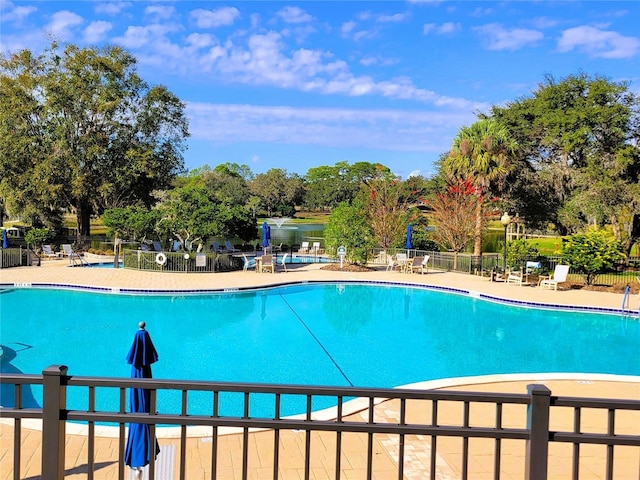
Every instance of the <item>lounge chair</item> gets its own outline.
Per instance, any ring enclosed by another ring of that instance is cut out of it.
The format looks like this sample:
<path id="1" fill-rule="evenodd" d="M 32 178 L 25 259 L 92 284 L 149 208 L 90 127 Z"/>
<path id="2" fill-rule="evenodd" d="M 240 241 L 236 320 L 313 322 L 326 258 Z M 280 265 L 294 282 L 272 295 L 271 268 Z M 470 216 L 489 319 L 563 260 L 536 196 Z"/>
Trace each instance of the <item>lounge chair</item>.
<path id="1" fill-rule="evenodd" d="M 225 242 L 225 247 L 227 252 L 239 252 L 240 250 L 235 248 L 228 239 Z"/>
<path id="2" fill-rule="evenodd" d="M 307 254 L 309 253 L 309 242 L 307 241 L 303 241 L 301 244 L 300 248 L 298 249 L 298 253 L 302 253 Z"/>
<path id="3" fill-rule="evenodd" d="M 281 243 L 277 246 L 273 246 L 272 248 L 273 252 L 280 252 L 282 251 L 283 243 Z"/>
<path id="4" fill-rule="evenodd" d="M 404 272 L 407 270 L 407 266 L 408 262 L 407 255 L 406 253 L 399 253 L 397 254 L 396 255 L 396 261 L 398 264 L 400 271 Z"/>
<path id="5" fill-rule="evenodd" d="M 275 266 L 273 260 L 273 255 L 262 255 L 260 258 L 260 271 L 262 272 L 267 271 L 271 271 L 271 273 L 275 273 Z"/>
<path id="6" fill-rule="evenodd" d="M 421 272 L 419 273 L 423 274 L 428 270 L 427 264 L 430 257 L 428 256 L 417 256 L 419 257 L 414 257 L 412 263 L 408 264 L 407 269 L 408 273 Z"/>
<path id="7" fill-rule="evenodd" d="M 520 286 L 522 286 L 524 282 L 524 278 L 525 276 L 522 270 L 521 269 L 519 270 L 508 270 L 507 272 L 506 279 L 506 283 L 509 284 L 516 284 Z"/>
<path id="8" fill-rule="evenodd" d="M 150 251 L 150 248 L 148 244 L 143 242 L 143 243 L 140 244 L 140 250 L 145 251 Z"/>
<path id="9" fill-rule="evenodd" d="M 280 261 L 279 263 L 278 261 L 278 265 L 282 267 L 285 273 L 287 272 L 286 260 L 289 254 L 287 253 L 285 253 L 282 257 Z"/>
<path id="10" fill-rule="evenodd" d="M 70 261 L 75 258 L 80 258 L 80 255 L 76 252 L 72 248 L 71 244 L 63 244 L 61 245 L 63 253 L 63 256 L 68 256 Z"/>
<path id="11" fill-rule="evenodd" d="M 313 242 L 312 246 L 311 251 L 314 255 L 316 255 L 324 253 L 324 248 L 323 250 L 320 246 L 320 242 Z"/>
<path id="12" fill-rule="evenodd" d="M 556 265 L 553 274 L 548 278 L 542 278 L 539 284 L 541 288 L 546 289 L 544 288 L 557 290 L 558 284 L 566 282 L 569 271 L 570 265 Z"/>
<path id="13" fill-rule="evenodd" d="M 218 253 L 223 253 L 224 251 L 220 246 L 218 241 L 213 241 L 211 249 L 215 252 Z"/>
<path id="14" fill-rule="evenodd" d="M 61 255 L 58 253 L 53 251 L 53 249 L 52 245 L 47 244 L 43 244 L 42 247 L 42 251 L 44 256 L 49 258 L 53 257 L 54 258 L 59 258 Z"/>
<path id="15" fill-rule="evenodd" d="M 254 258 L 249 259 L 245 254 L 242 254 L 244 260 L 243 271 L 247 272 L 250 268 L 251 269 L 255 268 L 256 263 Z"/>
<path id="16" fill-rule="evenodd" d="M 158 241 L 154 241 L 152 242 L 154 249 L 154 251 L 158 252 L 162 252 L 163 250 L 161 243 Z"/>
<path id="17" fill-rule="evenodd" d="M 387 258 L 387 264 L 386 271 L 393 271 L 398 265 L 396 261 L 392 255 L 388 255 Z"/>

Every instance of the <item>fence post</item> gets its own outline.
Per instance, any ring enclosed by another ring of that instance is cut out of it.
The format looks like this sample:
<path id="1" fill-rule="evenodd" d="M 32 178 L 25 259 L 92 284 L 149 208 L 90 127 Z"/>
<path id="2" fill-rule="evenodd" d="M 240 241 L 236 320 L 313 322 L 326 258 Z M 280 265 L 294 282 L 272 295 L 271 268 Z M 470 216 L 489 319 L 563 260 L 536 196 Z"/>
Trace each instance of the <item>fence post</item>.
<path id="1" fill-rule="evenodd" d="M 42 441 L 42 480 L 56 480 L 64 478 L 65 456 L 65 421 L 61 414 L 66 408 L 66 375 L 68 367 L 60 365 L 54 365 L 43 370 L 43 418 Z"/>
<path id="2" fill-rule="evenodd" d="M 527 391 L 530 397 L 530 402 L 527 411 L 527 427 L 530 435 L 526 445 L 526 455 L 525 480 L 546 480 L 548 468 L 549 427 L 550 405 L 550 391 L 546 386 L 538 384 L 531 384 L 527 386 Z"/>

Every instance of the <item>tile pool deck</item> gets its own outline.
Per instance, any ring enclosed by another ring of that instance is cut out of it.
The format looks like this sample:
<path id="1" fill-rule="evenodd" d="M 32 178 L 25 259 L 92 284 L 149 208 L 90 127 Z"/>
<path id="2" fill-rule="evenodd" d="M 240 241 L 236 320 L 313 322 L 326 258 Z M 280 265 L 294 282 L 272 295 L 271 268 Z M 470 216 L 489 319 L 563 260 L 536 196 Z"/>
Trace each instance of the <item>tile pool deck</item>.
<path id="1" fill-rule="evenodd" d="M 25 267 L 0 270 L 0 283 L 99 286 L 115 289 L 163 290 L 208 290 L 265 286 L 281 283 L 311 281 L 374 281 L 422 284 L 460 289 L 488 296 L 509 299 L 520 302 L 585 306 L 595 308 L 620 309 L 623 299 L 621 294 L 575 290 L 565 291 L 542 290 L 532 286 L 505 285 L 470 275 L 435 271 L 424 275 L 380 271 L 363 273 L 323 271 L 320 264 L 290 266 L 288 273 L 264 274 L 245 272 L 202 274 L 143 272 L 121 269 L 69 268 L 67 260 L 48 260 L 40 267 Z M 601 375 L 558 376 L 541 374 L 524 378 L 496 376 L 459 380 L 457 385 L 443 383 L 447 389 L 494 392 L 525 393 L 528 383 L 545 383 L 555 395 L 631 399 L 640 399 L 640 377 L 616 377 Z M 281 432 L 281 478 L 303 479 L 304 432 Z M 251 479 L 272 478 L 272 436 L 268 431 L 250 434 Z M 366 435 L 354 435 L 343 438 L 342 479 L 365 478 Z M 231 479 L 241 478 L 241 436 L 234 434 L 220 437 L 218 478 Z M 211 443 L 202 438 L 189 438 L 187 444 L 187 479 L 210 479 Z M 460 479 L 461 440 L 443 438 L 438 439 L 438 479 Z M 425 438 L 412 438 L 406 444 L 405 479 L 423 479 L 428 471 L 429 440 Z M 374 449 L 378 479 L 396 478 L 397 439 L 377 434 Z M 96 439 L 96 462 L 100 467 L 94 474 L 96 479 L 117 479 L 118 442 L 115 438 L 101 437 Z M 39 478 L 41 468 L 38 431 L 24 429 L 22 439 L 22 478 L 33 480 Z M 334 478 L 333 441 L 328 435 L 318 434 L 313 442 L 321 451 L 315 449 L 311 464 L 312 478 Z M 474 445 L 469 467 L 469 479 L 493 479 L 493 442 L 477 441 Z M 86 436 L 67 435 L 67 478 L 86 479 Z M 581 448 L 581 479 L 604 479 L 605 448 Z M 640 480 L 640 453 L 636 447 L 617 450 L 615 478 Z M 13 428 L 6 422 L 0 422 L 0 480 L 12 479 Z M 549 464 L 549 479 L 570 478 L 571 444 L 551 446 Z M 502 479 L 523 478 L 524 448 L 522 444 L 502 446 L 503 466 L 509 473 L 503 474 Z M 640 435 L 640 413 L 625 418 L 620 427 L 624 433 Z M 584 414 L 583 431 L 603 431 L 603 419 Z M 572 428 L 572 410 L 552 419 L 552 428 Z M 394 418 L 398 408 L 393 402 L 386 402 L 377 414 Z M 459 409 L 448 411 L 444 405 L 441 414 L 452 419 L 460 414 Z M 175 445 L 176 450 L 180 449 L 178 439 L 160 439 L 160 445 Z M 631 309 L 637 311 L 639 299 L 635 294 L 630 300 Z M 504 424 L 516 425 L 519 421 L 505 414 Z"/>

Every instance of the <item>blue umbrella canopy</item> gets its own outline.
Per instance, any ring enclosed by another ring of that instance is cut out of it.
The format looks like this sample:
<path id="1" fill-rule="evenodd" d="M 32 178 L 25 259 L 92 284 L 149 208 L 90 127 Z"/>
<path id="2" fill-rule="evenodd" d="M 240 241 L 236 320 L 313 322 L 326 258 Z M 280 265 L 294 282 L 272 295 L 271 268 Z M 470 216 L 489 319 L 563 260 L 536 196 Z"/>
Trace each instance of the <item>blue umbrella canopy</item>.
<path id="1" fill-rule="evenodd" d="M 145 323 L 140 321 L 139 328 L 134 337 L 133 343 L 126 357 L 127 363 L 131 364 L 131 378 L 152 378 L 151 364 L 158 360 L 158 355 L 149 334 L 145 329 Z M 136 469 L 142 468 L 149 463 L 152 453 L 152 443 L 155 443 L 155 457 L 159 452 L 157 441 L 152 442 L 149 424 L 130 423 L 129 432 L 125 449 L 125 464 Z M 150 413 L 150 391 L 142 388 L 132 388 L 130 392 L 129 404 L 130 412 L 141 413 Z"/>
<path id="2" fill-rule="evenodd" d="M 407 232 L 405 248 L 410 249 L 412 249 L 412 224 L 409 224 L 407 227 Z"/>
<path id="3" fill-rule="evenodd" d="M 262 245 L 263 247 L 267 247 L 269 246 L 270 234 L 270 227 L 268 224 L 266 220 L 263 222 L 262 229 Z"/>
<path id="4" fill-rule="evenodd" d="M 4 228 L 3 233 L 2 248 L 5 249 L 9 247 L 8 241 L 7 230 L 5 229 Z"/>

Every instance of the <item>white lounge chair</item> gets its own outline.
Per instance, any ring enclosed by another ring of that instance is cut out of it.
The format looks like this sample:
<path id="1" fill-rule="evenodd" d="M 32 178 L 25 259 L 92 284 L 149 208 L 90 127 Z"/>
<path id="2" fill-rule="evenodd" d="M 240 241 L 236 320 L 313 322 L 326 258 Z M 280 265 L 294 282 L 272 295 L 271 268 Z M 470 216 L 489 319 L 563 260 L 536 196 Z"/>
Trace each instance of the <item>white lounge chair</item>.
<path id="1" fill-rule="evenodd" d="M 548 278 L 543 278 L 539 284 L 541 288 L 546 289 L 544 288 L 557 290 L 558 284 L 566 282 L 569 271 L 570 265 L 556 265 L 553 274 Z"/>
<path id="2" fill-rule="evenodd" d="M 414 257 L 412 263 L 408 264 L 407 269 L 408 273 L 421 272 L 419 273 L 424 274 L 427 270 L 427 264 L 430 256 L 417 256 L 419 257 Z"/>
<path id="3" fill-rule="evenodd" d="M 286 260 L 289 254 L 287 253 L 285 253 L 282 257 L 280 261 L 279 263 L 278 261 L 278 265 L 282 267 L 285 273 L 287 272 Z"/>
<path id="4" fill-rule="evenodd" d="M 76 252 L 72 248 L 71 244 L 63 244 L 61 245 L 63 253 L 63 256 L 68 256 L 70 261 L 74 259 L 75 258 L 80 258 L 80 255 Z"/>
<path id="5" fill-rule="evenodd" d="M 319 254 L 324 253 L 324 248 L 323 250 L 320 246 L 320 242 L 313 242 L 312 246 L 311 251 L 314 255 L 318 255 Z"/>
<path id="6" fill-rule="evenodd" d="M 303 241 L 301 244 L 300 248 L 298 249 L 298 253 L 302 253 L 307 254 L 309 253 L 309 242 L 307 241 Z"/>
<path id="7" fill-rule="evenodd" d="M 243 271 L 247 272 L 250 268 L 251 269 L 255 268 L 256 263 L 254 258 L 250 259 L 244 254 L 242 254 L 242 255 L 244 259 Z"/>
<path id="8" fill-rule="evenodd" d="M 524 282 L 524 275 L 522 270 L 509 270 L 507 271 L 506 282 L 508 284 L 516 284 L 520 286 L 522 286 Z"/>
<path id="9" fill-rule="evenodd" d="M 61 255 L 58 253 L 53 251 L 53 249 L 52 245 L 48 244 L 43 244 L 42 247 L 42 251 L 44 256 L 50 258 L 59 258 Z"/>

